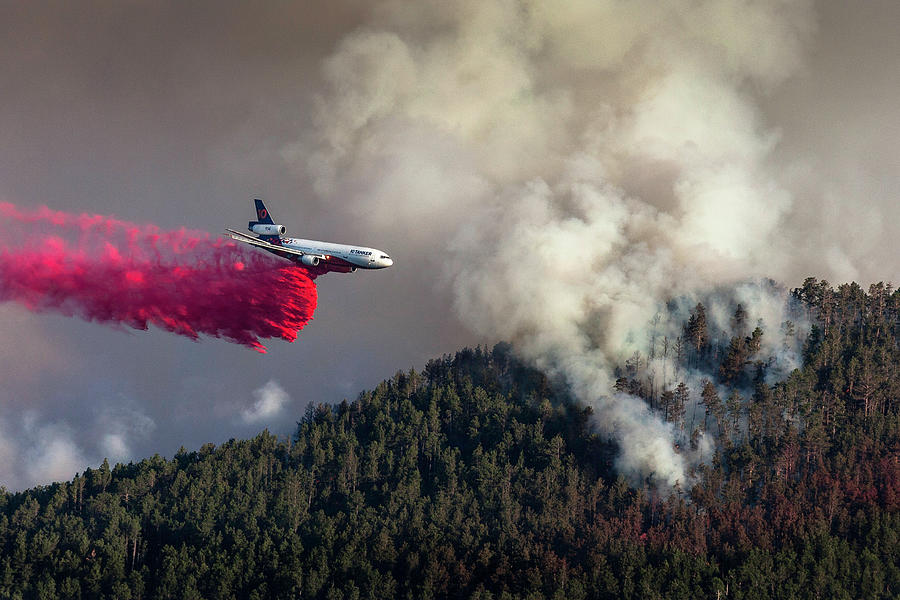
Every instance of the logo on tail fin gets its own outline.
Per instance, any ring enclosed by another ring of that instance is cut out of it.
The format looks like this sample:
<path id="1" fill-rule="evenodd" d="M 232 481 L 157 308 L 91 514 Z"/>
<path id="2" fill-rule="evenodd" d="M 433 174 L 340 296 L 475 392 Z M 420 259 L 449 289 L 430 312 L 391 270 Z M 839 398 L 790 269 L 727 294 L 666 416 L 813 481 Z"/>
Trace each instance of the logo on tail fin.
<path id="1" fill-rule="evenodd" d="M 269 213 L 262 200 L 256 198 L 254 201 L 259 223 L 264 224 L 274 224 L 271 214 Z"/>

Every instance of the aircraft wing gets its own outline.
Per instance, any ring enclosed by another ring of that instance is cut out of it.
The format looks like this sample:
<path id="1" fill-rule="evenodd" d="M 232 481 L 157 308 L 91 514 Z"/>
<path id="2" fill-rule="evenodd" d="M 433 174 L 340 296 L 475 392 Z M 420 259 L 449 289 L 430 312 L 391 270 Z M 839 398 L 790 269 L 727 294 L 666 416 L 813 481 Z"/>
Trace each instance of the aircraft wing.
<path id="1" fill-rule="evenodd" d="M 287 255 L 302 256 L 306 253 L 296 249 L 275 245 L 255 237 L 228 228 L 225 236 L 237 241 L 265 249 L 281 255 Z"/>

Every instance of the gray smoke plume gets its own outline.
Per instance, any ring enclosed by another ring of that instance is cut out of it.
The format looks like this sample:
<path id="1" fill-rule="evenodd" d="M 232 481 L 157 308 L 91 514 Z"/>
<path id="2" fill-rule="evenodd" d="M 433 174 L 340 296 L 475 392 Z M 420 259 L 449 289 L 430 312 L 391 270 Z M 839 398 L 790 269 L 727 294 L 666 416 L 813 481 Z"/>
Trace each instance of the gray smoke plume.
<path id="1" fill-rule="evenodd" d="M 434 253 L 461 319 L 479 334 L 512 341 L 523 358 L 566 381 L 578 398 L 594 407 L 597 426 L 621 445 L 618 468 L 637 483 L 651 477 L 660 484 L 689 486 L 692 455 L 676 451 L 676 433 L 638 398 L 612 392 L 612 371 L 621 359 L 646 343 L 646 326 L 666 300 L 733 282 L 785 274 L 787 247 L 776 234 L 793 201 L 768 164 L 779 137 L 764 127 L 756 102 L 801 66 L 804 46 L 813 29 L 810 3 L 772 0 L 751 3 L 669 0 L 662 2 L 479 1 L 375 3 L 369 23 L 343 39 L 323 66 L 328 89 L 321 95 L 314 133 L 283 150 L 290 162 L 314 149 L 306 164 L 323 199 L 343 201 L 351 211 L 404 239 L 399 253 Z"/>

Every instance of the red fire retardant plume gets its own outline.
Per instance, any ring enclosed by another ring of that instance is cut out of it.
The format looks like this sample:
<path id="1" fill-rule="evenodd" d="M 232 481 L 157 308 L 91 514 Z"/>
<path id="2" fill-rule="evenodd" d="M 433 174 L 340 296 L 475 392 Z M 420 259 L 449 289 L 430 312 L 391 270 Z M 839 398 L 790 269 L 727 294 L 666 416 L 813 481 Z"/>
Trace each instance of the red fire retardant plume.
<path id="1" fill-rule="evenodd" d="M 186 230 L 162 231 L 155 226 L 139 225 L 97 215 L 75 215 L 43 208 L 27 211 L 8 203 L 0 203 L 0 301 L 14 301 L 36 312 L 51 311 L 111 325 L 147 329 L 149 324 L 197 340 L 200 334 L 224 338 L 265 353 L 261 339 L 278 337 L 291 342 L 312 317 L 318 301 L 313 274 L 285 260 L 220 239 L 210 239 L 208 234 Z"/>

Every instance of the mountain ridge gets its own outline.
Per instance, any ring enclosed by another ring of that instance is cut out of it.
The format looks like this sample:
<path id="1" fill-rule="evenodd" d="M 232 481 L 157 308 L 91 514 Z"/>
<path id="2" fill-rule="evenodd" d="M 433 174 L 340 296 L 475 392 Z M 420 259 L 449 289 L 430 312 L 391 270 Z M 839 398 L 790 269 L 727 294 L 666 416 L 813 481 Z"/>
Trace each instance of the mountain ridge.
<path id="1" fill-rule="evenodd" d="M 576 403 L 562 386 L 516 359 L 509 344 L 464 350 L 429 362 L 422 371 L 402 371 L 352 401 L 333 406 L 310 404 L 289 441 L 264 432 L 254 438 L 113 467 L 106 463 L 71 480 L 14 494 L 0 493 L 0 595 L 13 598 L 364 597 L 568 598 L 707 597 L 739 598 L 894 597 L 900 589 L 900 573 L 895 550 L 900 539 L 900 478 L 897 394 L 900 389 L 900 294 L 883 285 L 869 288 L 808 280 L 792 294 L 807 309 L 814 324 L 803 350 L 803 366 L 776 383 L 766 383 L 763 366 L 735 358 L 754 337 L 733 336 L 725 353 L 700 348 L 685 361 L 710 361 L 712 354 L 753 381 L 753 392 L 734 405 L 704 397 L 705 420 L 718 441 L 712 456 L 696 468 L 694 485 L 667 490 L 648 481 L 636 487 L 616 471 L 617 445 L 594 432 L 591 408 Z M 643 389 L 648 405 L 664 412 L 673 426 L 685 426 L 684 413 L 660 402 L 666 390 Z M 641 396 L 639 372 L 624 366 L 616 387 Z M 685 325 L 685 335 L 696 334 L 698 315 Z M 729 431 L 730 415 L 746 422 Z M 717 382 L 739 379 L 720 371 Z"/>

